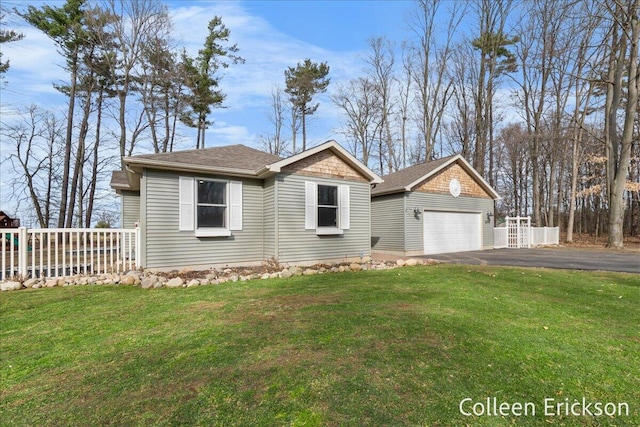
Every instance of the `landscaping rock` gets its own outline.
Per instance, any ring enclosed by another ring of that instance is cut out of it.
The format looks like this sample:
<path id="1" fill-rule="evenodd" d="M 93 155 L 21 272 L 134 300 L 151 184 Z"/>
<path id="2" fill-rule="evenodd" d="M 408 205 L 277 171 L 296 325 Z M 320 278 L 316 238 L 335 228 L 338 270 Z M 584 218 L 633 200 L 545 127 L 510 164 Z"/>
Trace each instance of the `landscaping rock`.
<path id="1" fill-rule="evenodd" d="M 406 266 L 416 266 L 418 264 L 418 260 L 414 258 L 409 258 L 405 263 Z"/>
<path id="2" fill-rule="evenodd" d="M 19 282 L 15 281 L 8 281 L 4 282 L 0 282 L 0 290 L 2 291 L 6 291 L 19 290 L 22 286 L 23 285 Z"/>
<path id="3" fill-rule="evenodd" d="M 349 265 L 350 270 L 353 271 L 358 271 L 362 270 L 362 266 L 359 264 L 357 263 L 353 263 Z"/>
<path id="4" fill-rule="evenodd" d="M 129 275 L 126 275 L 121 277 L 120 284 L 125 285 L 134 285 L 135 283 L 135 279 L 134 277 Z"/>
<path id="5" fill-rule="evenodd" d="M 368 263 L 372 262 L 372 258 L 369 256 L 364 256 L 362 259 L 362 263 Z"/>
<path id="6" fill-rule="evenodd" d="M 167 287 L 172 288 L 182 287 L 184 283 L 183 279 L 179 277 L 175 277 L 177 278 L 170 279 L 166 284 Z"/>
<path id="7" fill-rule="evenodd" d="M 399 259 L 396 261 L 396 265 L 400 267 L 401 267 L 405 265 L 405 261 L 403 259 Z"/>
<path id="8" fill-rule="evenodd" d="M 201 286 L 199 285 L 201 284 L 200 281 L 197 279 L 191 279 L 187 285 L 188 288 L 193 287 Z"/>
<path id="9" fill-rule="evenodd" d="M 304 269 L 303 275 L 317 275 L 318 273 L 318 271 L 313 269 L 306 269 L 305 271 Z"/>
<path id="10" fill-rule="evenodd" d="M 285 269 L 281 271 L 280 276 L 280 277 L 285 278 L 289 278 L 293 275 L 289 269 Z"/>
<path id="11" fill-rule="evenodd" d="M 54 287 L 58 285 L 58 279 L 48 279 L 47 281 L 46 279 L 45 286 L 49 288 L 50 288 Z"/>
<path id="12" fill-rule="evenodd" d="M 148 277 L 141 281 L 141 287 L 144 289 L 149 289 L 153 287 L 157 282 L 158 284 L 158 279 L 156 275 L 152 275 Z"/>
<path id="13" fill-rule="evenodd" d="M 31 288 L 40 281 L 36 278 L 30 278 L 24 282 L 24 287 L 27 288 Z"/>
<path id="14" fill-rule="evenodd" d="M 293 266 L 295 267 L 290 267 L 289 270 L 292 274 L 292 275 L 299 276 L 303 274 L 303 270 L 299 267 Z"/>
<path id="15" fill-rule="evenodd" d="M 262 274 L 260 278 L 263 280 L 270 279 L 271 277 L 269 273 L 265 273 L 263 274 Z"/>

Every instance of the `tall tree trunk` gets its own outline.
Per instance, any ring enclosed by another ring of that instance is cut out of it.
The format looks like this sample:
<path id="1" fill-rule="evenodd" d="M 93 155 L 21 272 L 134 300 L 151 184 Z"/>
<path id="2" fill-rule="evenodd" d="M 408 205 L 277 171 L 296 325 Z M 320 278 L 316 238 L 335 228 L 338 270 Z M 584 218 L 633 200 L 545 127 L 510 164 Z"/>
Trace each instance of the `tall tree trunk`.
<path id="1" fill-rule="evenodd" d="M 90 228 L 93 213 L 93 209 L 98 179 L 99 157 L 99 149 L 101 133 L 102 108 L 104 96 L 104 88 L 99 91 L 96 108 L 97 112 L 95 141 L 93 149 L 93 163 L 89 194 L 86 215 L 85 225 Z"/>
<path id="2" fill-rule="evenodd" d="M 609 76 L 614 78 L 608 81 L 606 119 L 608 162 L 609 214 L 608 223 L 609 233 L 607 247 L 623 247 L 623 231 L 625 206 L 624 193 L 628 175 L 631 156 L 635 120 L 637 115 L 638 97 L 640 78 L 638 67 L 638 62 L 640 34 L 640 21 L 638 17 L 640 10 L 640 0 L 618 0 L 611 12 L 613 25 Z M 621 134 L 618 134 L 617 114 L 624 106 L 624 120 Z M 627 95 L 626 103 L 622 98 L 625 91 Z M 624 74 L 628 77 L 625 83 Z"/>
<path id="3" fill-rule="evenodd" d="M 65 143 L 65 148 L 63 170 L 63 174 L 61 184 L 61 196 L 57 227 L 60 228 L 64 227 L 65 223 L 68 199 L 68 193 L 70 169 L 71 157 L 71 150 L 73 143 L 73 128 L 75 108 L 75 101 L 77 81 L 78 56 L 79 56 L 78 47 L 73 54 L 70 67 L 71 71 L 69 91 L 69 102 L 67 116 L 67 125 Z"/>

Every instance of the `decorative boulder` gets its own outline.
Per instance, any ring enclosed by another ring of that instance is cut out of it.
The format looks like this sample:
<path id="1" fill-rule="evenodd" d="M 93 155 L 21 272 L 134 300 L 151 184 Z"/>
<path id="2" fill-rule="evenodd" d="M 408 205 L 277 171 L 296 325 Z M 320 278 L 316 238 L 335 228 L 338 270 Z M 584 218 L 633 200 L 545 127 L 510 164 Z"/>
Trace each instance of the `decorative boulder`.
<path id="1" fill-rule="evenodd" d="M 358 271 L 362 270 L 362 266 L 359 264 L 357 263 L 353 263 L 349 265 L 350 270 L 353 271 Z"/>
<path id="2" fill-rule="evenodd" d="M 182 287 L 184 283 L 183 279 L 179 277 L 175 277 L 177 278 L 170 279 L 166 284 L 167 287 L 172 288 Z"/>
<path id="3" fill-rule="evenodd" d="M 0 282 L 0 290 L 3 291 L 8 291 L 17 290 L 21 289 L 22 285 L 20 282 L 14 281 L 8 281 L 4 282 Z"/>

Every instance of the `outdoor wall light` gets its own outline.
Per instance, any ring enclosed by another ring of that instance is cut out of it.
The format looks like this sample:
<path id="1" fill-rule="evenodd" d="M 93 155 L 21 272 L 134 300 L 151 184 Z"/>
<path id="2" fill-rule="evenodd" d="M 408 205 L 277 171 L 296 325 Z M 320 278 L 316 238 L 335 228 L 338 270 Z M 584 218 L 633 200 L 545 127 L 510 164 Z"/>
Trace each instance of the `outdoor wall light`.
<path id="1" fill-rule="evenodd" d="M 490 223 L 494 215 L 492 212 L 488 211 L 487 213 L 486 220 L 487 223 Z"/>
<path id="2" fill-rule="evenodd" d="M 414 214 L 417 218 L 422 213 L 422 209 L 419 207 L 415 207 L 414 210 Z"/>

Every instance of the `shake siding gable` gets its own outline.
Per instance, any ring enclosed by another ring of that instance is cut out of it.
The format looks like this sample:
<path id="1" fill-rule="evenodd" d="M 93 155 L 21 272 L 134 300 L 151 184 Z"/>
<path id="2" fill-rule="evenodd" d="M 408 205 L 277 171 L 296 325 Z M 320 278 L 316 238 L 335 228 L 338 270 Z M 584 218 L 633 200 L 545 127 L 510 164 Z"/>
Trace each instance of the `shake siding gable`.
<path id="1" fill-rule="evenodd" d="M 232 237 L 196 238 L 193 231 L 179 231 L 179 176 L 174 173 L 149 170 L 145 170 L 146 202 L 146 250 L 147 254 L 146 267 L 153 268 L 165 268 L 189 266 L 206 268 L 214 264 L 260 261 L 264 259 L 264 235 L 263 231 L 264 221 L 263 189 L 262 182 L 258 180 L 242 180 L 243 230 L 232 231 Z M 223 176 L 208 176 L 205 178 L 220 179 L 228 179 Z M 203 177 L 196 175 L 186 175 L 195 177 Z"/>
<path id="2" fill-rule="evenodd" d="M 324 150 L 283 168 L 282 172 L 286 173 L 302 175 L 313 177 L 334 178 L 362 182 L 369 182 L 364 177 L 345 162 L 329 150 Z"/>
<path id="3" fill-rule="evenodd" d="M 450 181 L 455 178 L 461 183 L 461 196 L 492 199 L 490 195 L 459 165 L 454 163 L 442 171 L 436 174 L 420 185 L 414 190 L 419 192 L 450 195 L 449 188 Z"/>

